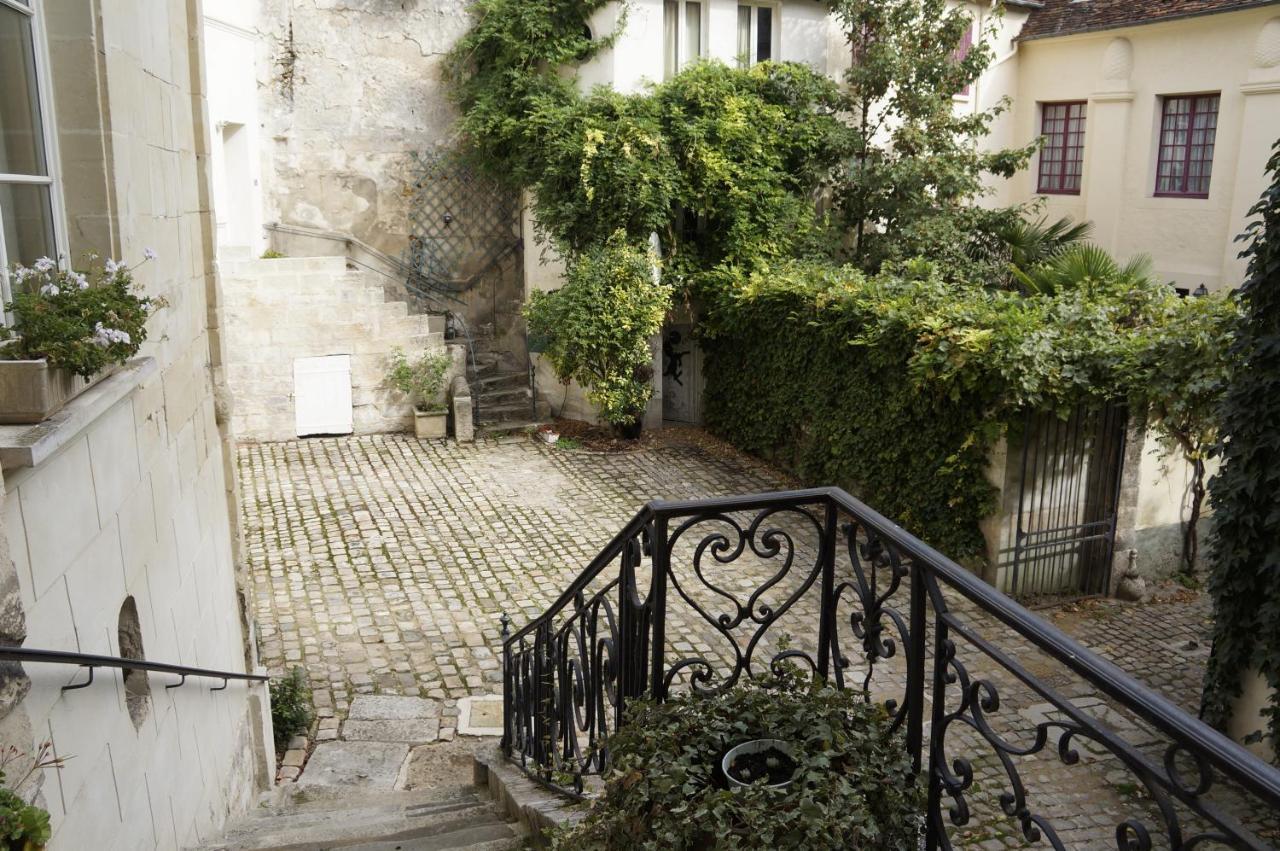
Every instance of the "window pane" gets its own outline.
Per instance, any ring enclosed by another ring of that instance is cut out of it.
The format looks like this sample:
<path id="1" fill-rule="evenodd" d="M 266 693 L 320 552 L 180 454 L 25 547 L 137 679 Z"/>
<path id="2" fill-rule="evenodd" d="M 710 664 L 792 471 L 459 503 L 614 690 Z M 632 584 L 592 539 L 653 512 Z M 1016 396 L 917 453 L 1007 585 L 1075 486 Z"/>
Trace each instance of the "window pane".
<path id="1" fill-rule="evenodd" d="M 0 219 L 3 223 L 3 239 L 9 265 L 17 263 L 30 266 L 40 257 L 57 257 L 53 236 L 50 189 L 47 185 L 27 184 L 0 184 Z"/>
<path id="2" fill-rule="evenodd" d="M 700 57 L 702 53 L 702 4 L 698 2 L 687 2 L 685 7 L 686 23 L 686 47 L 685 56 L 690 60 Z"/>
<path id="3" fill-rule="evenodd" d="M 767 7 L 758 7 L 757 12 L 756 53 L 755 58 L 757 62 L 767 61 L 772 58 L 772 9 Z"/>
<path id="4" fill-rule="evenodd" d="M 30 17 L 11 8 L 0 6 L 0 173 L 47 175 L 35 81 L 35 64 Z"/>
<path id="5" fill-rule="evenodd" d="M 676 74 L 678 70 L 678 0 L 664 0 L 664 78 L 670 78 Z"/>
<path id="6" fill-rule="evenodd" d="M 751 6 L 739 5 L 738 10 L 738 36 L 737 45 L 740 64 L 748 65 L 752 62 L 751 47 Z"/>

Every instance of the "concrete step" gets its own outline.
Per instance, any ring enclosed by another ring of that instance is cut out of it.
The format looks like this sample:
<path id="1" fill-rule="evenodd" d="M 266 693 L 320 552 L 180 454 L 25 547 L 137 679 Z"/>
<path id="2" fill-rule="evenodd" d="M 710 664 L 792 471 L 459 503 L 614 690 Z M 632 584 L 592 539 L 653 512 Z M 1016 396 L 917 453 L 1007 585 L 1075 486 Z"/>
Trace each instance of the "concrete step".
<path id="1" fill-rule="evenodd" d="M 324 273 L 339 275 L 346 272 L 346 258 L 341 256 L 323 256 L 321 257 L 288 257 L 269 259 L 227 259 L 219 261 L 219 272 L 225 275 L 307 273 Z"/>
<path id="2" fill-rule="evenodd" d="M 478 379 L 475 385 L 476 390 L 482 394 L 491 390 L 498 391 L 509 389 L 527 389 L 529 385 L 529 375 L 527 371 L 508 372 L 491 375 Z"/>
<path id="3" fill-rule="evenodd" d="M 375 793 L 344 787 L 302 786 L 255 810 L 229 827 L 221 841 L 204 846 L 208 851 L 320 851 L 327 849 L 430 851 L 436 849 L 513 847 L 519 836 L 517 829 L 508 824 L 491 802 L 481 798 L 474 787 L 408 792 L 379 791 Z"/>
<path id="4" fill-rule="evenodd" d="M 496 407 L 523 403 L 527 408 L 532 395 L 530 388 L 526 386 L 507 389 L 493 389 L 483 388 L 476 396 L 479 400 L 480 407 Z"/>

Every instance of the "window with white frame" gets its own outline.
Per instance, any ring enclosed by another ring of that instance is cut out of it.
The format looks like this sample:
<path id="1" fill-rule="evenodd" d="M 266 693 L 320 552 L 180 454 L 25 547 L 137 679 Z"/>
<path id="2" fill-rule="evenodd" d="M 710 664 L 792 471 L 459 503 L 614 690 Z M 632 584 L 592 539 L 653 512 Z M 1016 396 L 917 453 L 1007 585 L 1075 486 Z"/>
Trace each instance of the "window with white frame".
<path id="1" fill-rule="evenodd" d="M 704 15 L 706 3 L 701 0 L 664 0 L 664 79 L 670 79 L 682 68 L 704 55 Z"/>
<path id="2" fill-rule="evenodd" d="M 776 2 L 740 2 L 738 6 L 737 37 L 737 52 L 740 62 L 748 66 L 755 63 L 777 58 L 780 42 L 780 8 Z"/>
<path id="3" fill-rule="evenodd" d="M 47 66 L 39 0 L 0 0 L 0 294 L 6 302 L 11 298 L 9 270 L 13 264 L 31 265 L 39 257 L 59 257 L 62 233 L 60 228 L 61 206 L 56 187 L 56 158 L 54 151 L 50 103 L 47 91 Z"/>

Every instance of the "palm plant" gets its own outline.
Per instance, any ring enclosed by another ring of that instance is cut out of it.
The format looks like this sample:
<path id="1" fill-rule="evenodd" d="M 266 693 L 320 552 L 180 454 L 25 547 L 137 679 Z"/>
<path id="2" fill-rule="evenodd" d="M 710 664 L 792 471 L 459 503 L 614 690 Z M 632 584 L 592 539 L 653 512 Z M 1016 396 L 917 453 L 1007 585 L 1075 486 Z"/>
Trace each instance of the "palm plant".
<path id="1" fill-rule="evenodd" d="M 997 230 L 996 236 L 1000 239 L 1008 253 L 1008 262 L 1017 268 L 1024 269 L 1044 261 L 1054 254 L 1070 246 L 1084 242 L 1091 237 L 1094 225 L 1090 222 L 1075 222 L 1066 217 L 1050 222 L 1046 217 L 1034 222 L 1021 218 L 1013 219 Z"/>
<path id="2" fill-rule="evenodd" d="M 1154 273 L 1151 257 L 1139 254 L 1122 265 L 1105 250 L 1093 244 L 1075 243 L 1058 249 L 1037 262 L 1024 266 L 1011 263 L 1009 269 L 1016 283 L 1028 294 L 1051 295 L 1091 284 L 1104 283 L 1120 287 L 1140 285 L 1150 280 Z"/>

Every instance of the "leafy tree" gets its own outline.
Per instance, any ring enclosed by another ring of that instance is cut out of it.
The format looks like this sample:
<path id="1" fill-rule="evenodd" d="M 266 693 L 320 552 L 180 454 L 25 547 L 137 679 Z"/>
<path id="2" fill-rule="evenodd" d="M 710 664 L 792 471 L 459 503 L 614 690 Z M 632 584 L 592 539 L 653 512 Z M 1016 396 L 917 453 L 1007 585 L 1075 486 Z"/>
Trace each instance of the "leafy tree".
<path id="1" fill-rule="evenodd" d="M 1278 141 L 1268 167 L 1274 181 L 1250 212 L 1257 217 L 1240 238 L 1250 243 L 1242 256 L 1249 256 L 1248 280 L 1241 289 L 1244 317 L 1232 352 L 1240 365 L 1227 393 L 1223 414 L 1223 465 L 1213 484 L 1211 503 L 1214 507 L 1209 586 L 1215 605 L 1214 639 L 1203 695 L 1203 715 L 1210 722 L 1223 727 L 1231 717 L 1235 699 L 1240 695 L 1243 676 L 1257 670 L 1271 689 L 1268 724 L 1273 749 L 1280 754 L 1280 427 L 1280 269 L 1280 145 Z"/>
<path id="2" fill-rule="evenodd" d="M 568 268 L 566 284 L 556 292 L 535 292 L 525 310 L 531 335 L 547 340 L 545 353 L 562 381 L 576 380 L 587 387 L 587 396 L 607 422 L 624 429 L 640 417 L 652 393 L 652 354 L 647 341 L 660 330 L 671 296 L 671 288 L 654 280 L 656 259 L 649 252 L 628 243 L 625 232 L 618 231 L 603 247 L 589 249 L 575 256 Z"/>
<path id="3" fill-rule="evenodd" d="M 969 113 L 955 108 L 954 97 L 973 84 L 994 58 L 987 41 L 994 28 L 978 34 L 967 53 L 962 53 L 962 39 L 974 23 L 963 7 L 949 8 L 946 0 L 828 0 L 847 36 L 854 60 L 845 75 L 850 126 L 845 142 L 850 168 L 836 177 L 832 195 L 851 233 L 851 257 L 862 267 L 874 271 L 886 260 L 953 253 L 951 260 L 962 263 L 976 232 L 989 231 L 1017 215 L 1016 209 L 984 210 L 973 203 L 983 192 L 983 174 L 1009 177 L 1025 166 L 1036 146 L 992 151 L 983 150 L 978 143 L 989 133 L 992 120 L 1008 106 L 1003 103 L 993 109 Z"/>

